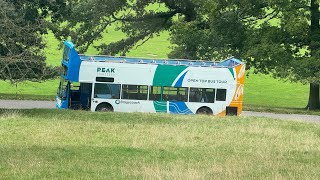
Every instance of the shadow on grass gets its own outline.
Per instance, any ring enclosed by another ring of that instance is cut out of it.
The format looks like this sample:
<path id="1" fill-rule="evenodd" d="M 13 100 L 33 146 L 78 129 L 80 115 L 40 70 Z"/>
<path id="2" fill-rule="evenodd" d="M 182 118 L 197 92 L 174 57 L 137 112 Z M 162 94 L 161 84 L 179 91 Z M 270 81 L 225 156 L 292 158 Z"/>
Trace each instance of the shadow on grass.
<path id="1" fill-rule="evenodd" d="M 18 117 L 30 118 L 40 120 L 53 120 L 84 121 L 98 121 L 116 123 L 125 123 L 129 126 L 134 126 L 134 124 L 173 124 L 180 123 L 186 120 L 193 120 L 194 115 L 175 115 L 163 113 L 130 113 L 108 112 L 95 112 L 75 110 L 70 110 L 48 109 L 25 109 L 21 110 L 11 109 L 0 109 L 0 116 L 11 117 L 9 116 Z M 210 116 L 204 116 L 205 119 L 212 119 L 218 117 Z"/>
<path id="2" fill-rule="evenodd" d="M 78 177 L 74 179 L 77 179 L 89 174 L 94 178 L 96 173 L 97 177 L 114 177 L 111 179 L 114 179 L 122 174 L 123 169 L 128 171 L 138 165 L 146 165 L 151 164 L 155 161 L 165 162 L 167 163 L 176 161 L 178 159 L 189 159 L 174 151 L 169 151 L 158 149 L 153 149 L 135 148 L 127 146 L 100 147 L 88 146 L 47 146 L 33 145 L 31 146 L 10 146 L 0 147 L 0 151 L 2 158 L 2 162 L 0 159 L 0 165 L 3 171 L 0 174 L 1 175 L 6 169 L 9 173 L 9 177 L 12 177 L 27 176 L 32 179 L 53 178 L 59 177 L 63 179 L 69 177 Z M 15 173 L 10 172 L 15 170 Z"/>

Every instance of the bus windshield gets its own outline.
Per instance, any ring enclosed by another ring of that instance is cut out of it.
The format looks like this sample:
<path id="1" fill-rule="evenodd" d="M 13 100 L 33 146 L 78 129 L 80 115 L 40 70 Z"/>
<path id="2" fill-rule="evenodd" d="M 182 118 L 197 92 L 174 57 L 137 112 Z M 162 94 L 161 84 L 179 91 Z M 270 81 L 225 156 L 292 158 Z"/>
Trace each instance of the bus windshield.
<path id="1" fill-rule="evenodd" d="M 64 79 L 61 79 L 57 94 L 60 99 L 66 99 L 67 95 L 68 83 L 68 81 Z"/>
<path id="2" fill-rule="evenodd" d="M 69 47 L 65 46 L 64 49 L 63 58 L 67 63 L 69 60 L 70 51 Z"/>

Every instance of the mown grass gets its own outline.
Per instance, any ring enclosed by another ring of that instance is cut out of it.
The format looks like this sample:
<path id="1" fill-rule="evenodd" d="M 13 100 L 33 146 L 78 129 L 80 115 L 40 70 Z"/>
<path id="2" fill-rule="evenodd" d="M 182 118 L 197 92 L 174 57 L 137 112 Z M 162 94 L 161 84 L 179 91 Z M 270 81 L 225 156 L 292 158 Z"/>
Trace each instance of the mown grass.
<path id="1" fill-rule="evenodd" d="M 320 175 L 318 166 L 320 162 L 320 124 L 291 121 L 281 121 L 263 118 L 235 117 L 222 118 L 207 116 L 179 116 L 163 114 L 115 113 L 96 113 L 73 111 L 45 110 L 0 110 L 0 177 L 4 179 L 41 179 L 45 178 L 64 179 L 175 179 L 271 179 L 317 179 Z"/>
<path id="2" fill-rule="evenodd" d="M 39 83 L 35 82 L 24 82 L 16 84 L 11 84 L 10 82 L 6 81 L 0 81 L 0 99 L 6 99 L 37 100 L 54 100 L 55 98 L 56 92 L 59 85 L 59 80 L 52 80 L 48 81 Z"/>
<path id="3" fill-rule="evenodd" d="M 259 74 L 251 74 L 245 79 L 244 100 L 244 104 L 253 107 L 263 107 L 286 108 L 302 108 L 306 107 L 308 100 L 309 90 L 309 86 L 298 83 L 285 82 L 285 81 L 272 78 L 271 76 Z"/>

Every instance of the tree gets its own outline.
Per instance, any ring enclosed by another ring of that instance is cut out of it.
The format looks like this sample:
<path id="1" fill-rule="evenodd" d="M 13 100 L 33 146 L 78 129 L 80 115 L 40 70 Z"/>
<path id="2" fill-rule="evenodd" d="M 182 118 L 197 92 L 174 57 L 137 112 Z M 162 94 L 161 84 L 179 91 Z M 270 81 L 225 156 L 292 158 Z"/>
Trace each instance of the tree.
<path id="1" fill-rule="evenodd" d="M 68 21 L 62 29 L 56 28 L 57 37 L 64 38 L 71 36 L 73 41 L 78 45 L 83 52 L 97 39 L 101 38 L 103 33 L 111 23 L 120 23 L 119 29 L 127 34 L 127 38 L 114 43 L 95 46 L 104 54 L 112 54 L 122 53 L 123 55 L 141 40 L 145 41 L 162 31 L 168 29 L 171 33 L 171 42 L 178 45 L 168 56 L 178 58 L 203 59 L 220 59 L 230 56 L 234 56 L 244 59 L 249 67 L 254 67 L 255 72 L 267 74 L 271 73 L 274 77 L 310 83 L 310 96 L 307 108 L 312 109 L 319 109 L 320 59 L 319 47 L 320 43 L 319 22 L 319 2 L 315 0 L 239 0 L 179 0 L 175 1 L 169 0 L 112 0 L 108 1 L 98 0 L 88 0 L 74 3 L 72 14 L 67 20 Z"/>
<path id="2" fill-rule="evenodd" d="M 48 18 L 53 22 L 62 17 L 61 15 L 64 9 L 60 10 L 66 3 L 60 0 L 54 1 L 44 1 L 38 0 L 34 1 L 24 0 L 20 1 L 10 0 L 0 0 L 0 30 L 1 34 L 0 39 L 0 79 L 13 81 L 34 80 L 42 80 L 55 77 L 59 74 L 56 68 L 48 67 L 46 66 L 44 53 L 43 51 L 45 44 L 42 38 L 42 35 L 47 33 L 48 29 Z"/>
<path id="3" fill-rule="evenodd" d="M 294 81 L 300 81 L 304 83 L 310 83 L 310 91 L 308 104 L 306 108 L 311 109 L 320 109 L 319 96 L 319 71 L 320 67 L 319 60 L 320 31 L 319 24 L 319 3 L 315 0 L 307 1 L 303 0 L 297 1 L 289 1 L 289 0 L 282 3 L 274 2 L 271 7 L 268 3 L 269 8 L 272 8 L 275 13 L 272 18 L 278 21 L 276 25 L 266 22 L 262 23 L 257 31 L 253 32 L 253 37 L 257 40 L 248 40 L 251 45 L 245 56 L 251 59 L 251 64 L 256 64 L 254 59 L 259 59 L 260 65 L 259 66 L 255 65 L 258 70 L 266 72 L 271 72 L 276 76 L 282 78 L 287 78 Z M 259 45 L 253 48 L 254 44 L 258 44 Z"/>
<path id="4" fill-rule="evenodd" d="M 126 38 L 114 43 L 108 44 L 102 44 L 96 47 L 103 54 L 109 54 L 113 55 L 119 53 L 124 54 L 140 41 L 144 40 L 143 42 L 151 38 L 155 35 L 164 30 L 169 30 L 173 23 L 174 19 L 177 15 L 183 15 L 186 21 L 192 21 L 195 17 L 196 4 L 191 0 L 137 0 L 110 0 L 106 1 L 102 0 L 87 0 L 85 1 L 73 2 L 70 16 L 66 18 L 66 22 L 53 30 L 57 38 L 62 40 L 71 37 L 72 41 L 76 43 L 80 52 L 85 52 L 88 48 L 96 40 L 102 38 L 102 34 L 106 32 L 109 26 L 113 23 L 119 24 L 118 30 L 125 32 L 128 38 Z M 151 5 L 154 8 L 150 8 Z"/>
<path id="5" fill-rule="evenodd" d="M 280 1 L 276 0 L 262 1 L 255 0 L 237 1 L 210 1 L 211 6 L 207 4 L 201 7 L 213 7 L 215 8 L 203 10 L 206 14 L 202 17 L 198 17 L 196 21 L 189 23 L 183 21 L 178 23 L 173 27 L 172 36 L 172 42 L 178 44 L 177 48 L 170 54 L 175 57 L 186 56 L 189 58 L 208 59 L 232 56 L 240 57 L 246 61 L 248 66 L 254 67 L 255 72 L 267 74 L 271 73 L 274 77 L 288 79 L 292 81 L 300 81 L 304 83 L 310 83 L 310 88 L 309 101 L 307 107 L 309 109 L 320 109 L 319 98 L 320 56 L 319 49 L 320 44 L 319 11 L 319 2 L 315 0 L 310 1 L 302 0 L 293 1 L 289 0 Z M 190 41 L 190 34 L 195 35 Z"/>
<path id="6" fill-rule="evenodd" d="M 289 0 L 281 3 L 275 1 L 272 5 L 268 4 L 269 8 L 274 9 L 275 13 L 273 19 L 280 21 L 276 26 L 266 22 L 261 25 L 258 31 L 252 33 L 258 41 L 250 41 L 252 48 L 254 44 L 259 44 L 258 46 L 247 51 L 246 57 L 248 57 L 252 60 L 256 59 L 260 59 L 261 66 L 256 67 L 266 72 L 267 68 L 259 68 L 263 66 L 267 67 L 269 72 L 274 73 L 277 77 L 286 78 L 295 81 L 300 81 L 306 83 L 310 83 L 310 91 L 308 104 L 306 108 L 311 109 L 320 109 L 319 96 L 319 72 L 320 66 L 319 61 L 320 57 L 319 50 L 320 43 L 319 10 L 319 2 L 315 0 L 307 1 L 306 0 L 292 1 Z M 271 65 L 265 61 L 271 59 L 275 65 Z M 264 55 L 261 54 L 262 51 Z"/>

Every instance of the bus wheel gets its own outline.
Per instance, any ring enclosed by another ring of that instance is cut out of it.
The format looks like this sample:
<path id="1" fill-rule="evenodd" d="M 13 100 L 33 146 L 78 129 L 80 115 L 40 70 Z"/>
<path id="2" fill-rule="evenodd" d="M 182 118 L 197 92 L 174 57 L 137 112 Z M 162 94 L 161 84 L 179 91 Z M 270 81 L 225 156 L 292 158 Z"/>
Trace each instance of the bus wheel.
<path id="1" fill-rule="evenodd" d="M 206 107 L 202 107 L 198 109 L 196 113 L 196 114 L 211 115 L 213 114 L 212 110 L 210 108 Z"/>
<path id="2" fill-rule="evenodd" d="M 111 105 L 107 103 L 101 103 L 103 104 L 99 104 L 96 108 L 96 111 L 103 112 L 113 112 L 114 110 L 112 106 L 113 105 Z"/>

